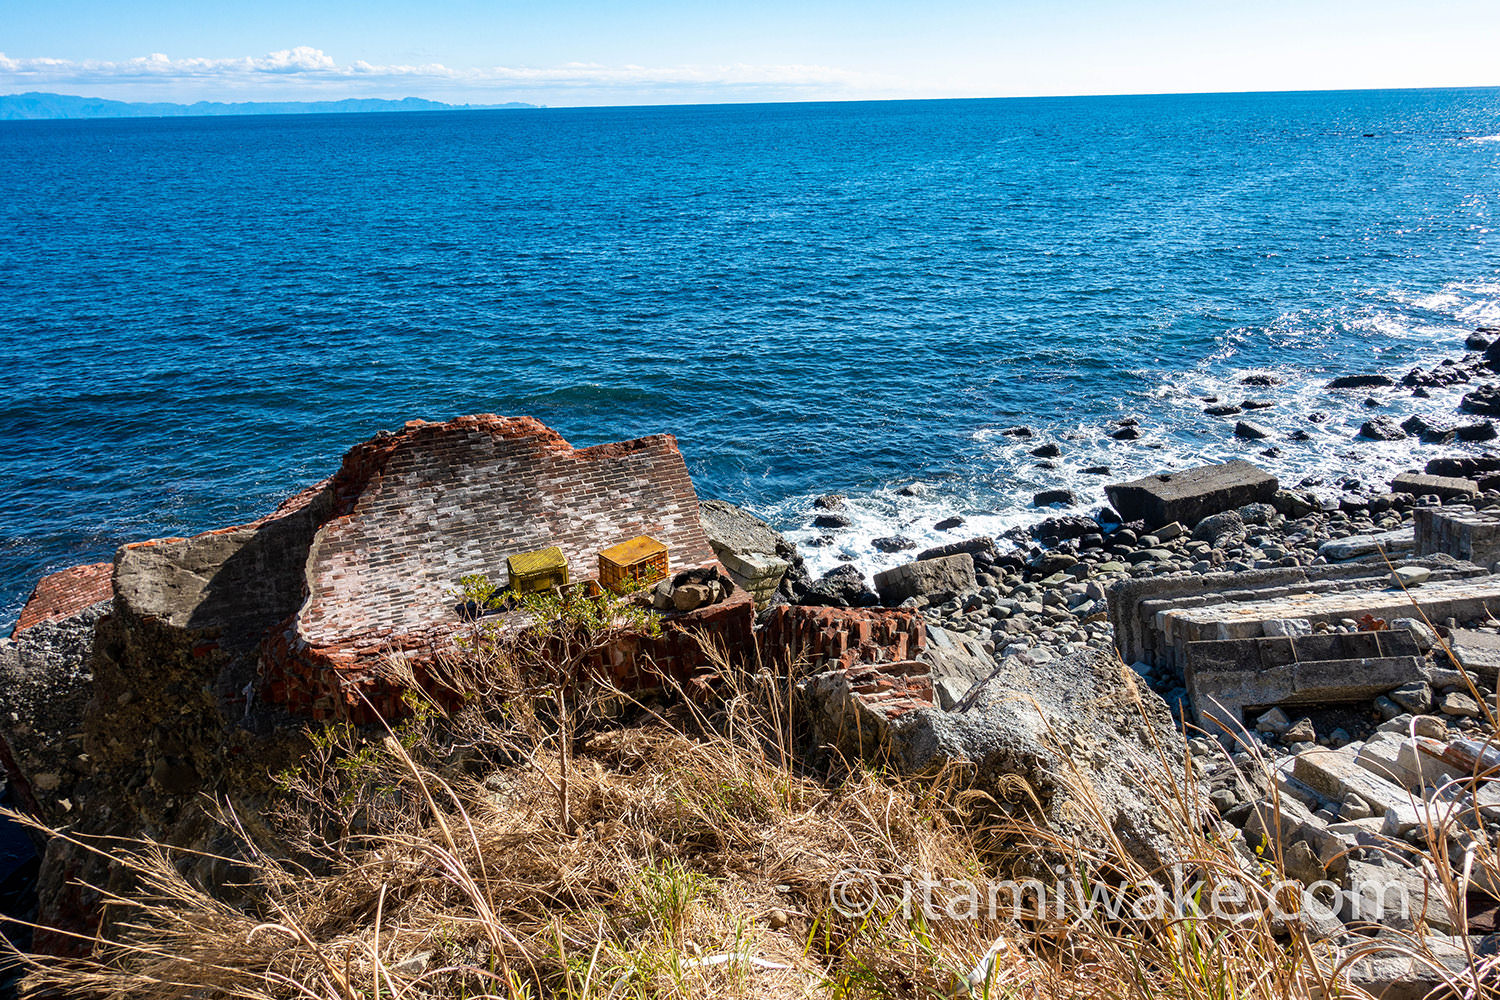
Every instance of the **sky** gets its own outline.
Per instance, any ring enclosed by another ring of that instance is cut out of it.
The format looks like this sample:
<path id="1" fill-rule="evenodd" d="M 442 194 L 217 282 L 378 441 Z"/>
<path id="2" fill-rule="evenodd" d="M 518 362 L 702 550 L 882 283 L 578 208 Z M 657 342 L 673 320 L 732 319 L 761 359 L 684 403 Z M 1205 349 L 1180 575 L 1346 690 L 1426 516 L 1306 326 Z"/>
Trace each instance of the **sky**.
<path id="1" fill-rule="evenodd" d="M 1500 3 L 1495 0 L 1052 0 L 801 0 L 690 2 L 686 0 L 531 0 L 525 3 L 472 0 L 222 0 L 0 0 L 0 93 L 43 91 L 138 101 L 328 100 L 349 97 L 420 97 L 456 103 L 493 104 L 513 101 L 569 106 L 1500 85 Z"/>

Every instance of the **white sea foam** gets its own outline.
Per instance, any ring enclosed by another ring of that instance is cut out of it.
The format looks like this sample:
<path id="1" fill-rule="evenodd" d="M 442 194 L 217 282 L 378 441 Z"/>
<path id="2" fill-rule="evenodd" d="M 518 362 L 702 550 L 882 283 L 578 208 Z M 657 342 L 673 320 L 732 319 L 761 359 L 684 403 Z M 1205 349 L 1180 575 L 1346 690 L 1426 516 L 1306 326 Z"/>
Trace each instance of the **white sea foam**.
<path id="1" fill-rule="evenodd" d="M 1372 417 L 1387 416 L 1399 422 L 1416 413 L 1440 425 L 1477 419 L 1458 413 L 1458 402 L 1471 385 L 1429 389 L 1429 399 L 1416 398 L 1404 387 L 1339 391 L 1326 388 L 1334 374 L 1381 371 L 1398 380 L 1411 365 L 1430 367 L 1459 352 L 1464 334 L 1490 317 L 1500 318 L 1500 283 L 1469 282 L 1403 298 L 1383 292 L 1385 307 L 1330 315 L 1292 314 L 1280 318 L 1265 331 L 1225 337 L 1222 348 L 1193 369 L 1178 372 L 1140 371 L 1137 394 L 1120 404 L 1140 420 L 1140 438 L 1122 442 L 1109 437 L 1111 414 L 1088 415 L 1058 427 L 1032 422 L 1034 438 L 1012 438 L 999 432 L 1016 421 L 988 423 L 970 434 L 977 454 L 963 457 L 973 471 L 966 478 L 927 481 L 920 497 L 899 496 L 897 481 L 848 498 L 840 512 L 852 520 L 851 527 L 829 530 L 812 528 L 813 496 L 794 498 L 761 512 L 798 544 L 815 576 L 842 562 L 853 562 L 869 575 L 913 558 L 917 550 L 881 554 L 872 548 L 873 539 L 898 535 L 912 539 L 919 549 L 978 535 L 996 535 L 1058 513 L 1090 514 L 1105 504 L 1104 485 L 1169 469 L 1243 457 L 1274 473 L 1288 486 L 1304 486 L 1323 496 L 1339 496 L 1350 477 L 1377 491 L 1403 470 L 1419 469 L 1433 456 L 1483 452 L 1483 444 L 1427 445 L 1414 438 L 1389 443 L 1357 439 L 1360 426 Z M 1235 362 L 1254 345 L 1263 356 L 1265 343 L 1296 345 L 1284 364 L 1246 366 Z M 1273 407 L 1217 418 L 1202 413 L 1209 395 L 1236 405 L 1247 399 L 1270 401 Z M 1059 488 L 1072 490 L 1081 502 L 1067 509 L 1039 510 L 1031 505 L 1036 491 Z M 1046 440 L 1057 442 L 1063 451 L 1052 469 L 1039 468 L 1029 451 Z M 1369 345 L 1361 363 L 1352 364 L 1332 345 L 1347 344 L 1351 328 Z M 1232 436 L 1237 419 L 1259 424 L 1271 433 L 1266 441 L 1246 441 Z M 1274 386 L 1243 385 L 1241 379 L 1251 375 L 1271 375 L 1282 382 Z M 966 519 L 962 527 L 938 532 L 934 524 L 955 514 Z M 1109 466 L 1108 477 L 1083 473 L 1093 466 Z M 1433 322 L 1413 316 L 1412 310 L 1440 314 Z M 1310 435 L 1306 442 L 1289 440 L 1296 430 Z M 1322 423 L 1307 419 L 1314 411 L 1328 415 Z"/>

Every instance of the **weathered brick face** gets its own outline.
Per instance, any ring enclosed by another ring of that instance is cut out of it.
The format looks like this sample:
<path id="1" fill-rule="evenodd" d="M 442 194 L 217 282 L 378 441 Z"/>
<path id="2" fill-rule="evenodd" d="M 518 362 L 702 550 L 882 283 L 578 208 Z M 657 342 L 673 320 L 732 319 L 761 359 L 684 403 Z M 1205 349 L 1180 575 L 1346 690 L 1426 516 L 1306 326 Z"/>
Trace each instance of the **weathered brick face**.
<path id="1" fill-rule="evenodd" d="M 110 598 L 112 594 L 112 562 L 73 567 L 51 574 L 38 582 L 22 611 L 12 633 L 12 638 L 40 623 L 67 618 L 95 604 Z"/>
<path id="2" fill-rule="evenodd" d="M 365 702 L 383 715 L 400 714 L 399 691 L 381 679 L 384 659 L 401 654 L 419 678 L 459 631 L 455 591 L 462 576 L 481 572 L 503 585 L 508 556 L 555 545 L 563 551 L 573 580 L 597 577 L 599 550 L 639 535 L 650 535 L 668 546 L 672 571 L 714 563 L 715 557 L 699 522 L 697 497 L 674 438 L 664 435 L 578 450 L 535 419 L 480 415 L 437 424 L 417 422 L 351 450 L 333 484 L 336 515 L 318 530 L 307 559 L 307 601 L 262 647 L 267 697 L 315 715 L 369 715 Z M 657 640 L 626 640 L 610 650 L 608 668 L 620 681 L 639 686 L 639 674 L 662 669 L 679 675 L 704 659 L 680 627 L 703 627 L 724 644 L 742 649 L 752 642 L 753 604 L 737 595 L 730 602 L 669 620 L 667 635 Z"/>
<path id="3" fill-rule="evenodd" d="M 701 565 L 715 558 L 697 518 L 696 495 L 674 438 L 663 435 L 578 451 L 534 419 L 481 416 L 437 424 L 409 424 L 346 515 L 331 522 L 319 533 L 309 557 L 309 600 L 298 617 L 298 634 L 311 645 L 331 645 L 370 633 L 400 634 L 452 616 L 456 583 L 464 574 L 483 573 L 503 584 L 507 556 L 555 545 L 563 550 L 573 580 L 596 577 L 598 550 L 639 535 L 651 535 L 668 546 L 673 569 Z"/>

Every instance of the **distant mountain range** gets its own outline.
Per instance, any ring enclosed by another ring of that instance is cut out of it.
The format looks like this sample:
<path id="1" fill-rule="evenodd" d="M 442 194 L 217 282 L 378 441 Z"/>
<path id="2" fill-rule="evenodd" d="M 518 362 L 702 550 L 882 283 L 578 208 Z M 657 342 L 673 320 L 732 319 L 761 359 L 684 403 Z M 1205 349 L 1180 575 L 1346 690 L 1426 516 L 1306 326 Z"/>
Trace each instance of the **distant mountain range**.
<path id="1" fill-rule="evenodd" d="M 371 99 L 347 99 L 334 101 L 286 102 L 242 102 L 230 103 L 201 101 L 192 104 L 127 102 L 96 98 L 34 92 L 0 96 L 0 120 L 72 119 L 287 114 L 351 113 L 467 110 L 533 109 L 539 106 L 516 102 L 494 105 L 456 105 L 410 97 L 399 100 Z"/>

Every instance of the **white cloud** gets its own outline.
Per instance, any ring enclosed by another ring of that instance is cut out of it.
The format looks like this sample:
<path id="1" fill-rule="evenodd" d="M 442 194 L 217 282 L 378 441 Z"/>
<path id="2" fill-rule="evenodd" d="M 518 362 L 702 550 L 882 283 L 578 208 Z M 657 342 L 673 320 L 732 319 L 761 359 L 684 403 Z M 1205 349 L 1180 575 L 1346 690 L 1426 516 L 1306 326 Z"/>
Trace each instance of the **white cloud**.
<path id="1" fill-rule="evenodd" d="M 77 61 L 53 58 L 9 58 L 0 52 L 0 89 L 105 85 L 118 92 L 122 87 L 150 85 L 152 90 L 175 84 L 197 96 L 212 97 L 219 89 L 287 91 L 290 85 L 316 89 L 321 97 L 332 91 L 368 93 L 377 88 L 474 95 L 502 98 L 504 94 L 548 96 L 586 91 L 595 96 L 680 92 L 685 94 L 721 91 L 738 93 L 773 92 L 778 96 L 834 97 L 872 95 L 901 87 L 900 81 L 828 66 L 798 65 L 639 66 L 572 63 L 548 67 L 513 67 L 455 68 L 436 63 L 417 65 L 378 65 L 362 60 L 342 65 L 320 49 L 300 46 L 257 57 L 226 58 L 171 58 L 161 53 L 119 61 Z"/>

